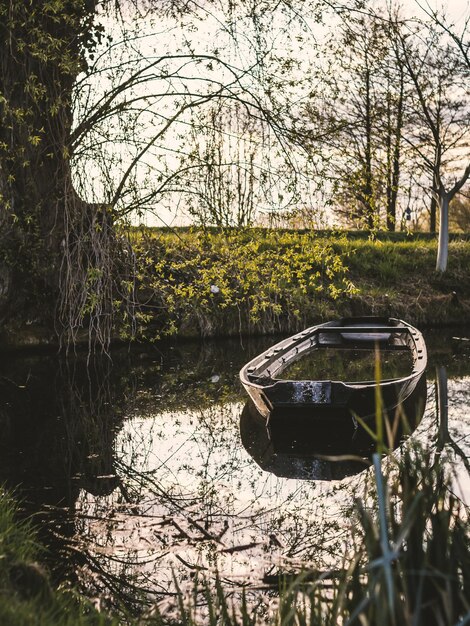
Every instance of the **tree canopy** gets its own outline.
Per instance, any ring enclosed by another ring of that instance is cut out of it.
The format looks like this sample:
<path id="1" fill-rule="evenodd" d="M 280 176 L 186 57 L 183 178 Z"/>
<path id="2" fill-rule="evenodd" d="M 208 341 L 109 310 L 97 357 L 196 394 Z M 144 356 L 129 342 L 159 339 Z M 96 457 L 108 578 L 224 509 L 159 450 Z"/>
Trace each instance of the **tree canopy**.
<path id="1" fill-rule="evenodd" d="M 132 303 L 132 279 L 124 268 L 132 254 L 115 227 L 131 214 L 151 210 L 176 184 L 188 195 L 191 189 L 181 176 L 209 164 L 207 157 L 197 155 L 193 146 L 185 145 L 184 128 L 195 128 L 194 115 L 206 105 L 234 107 L 250 121 L 259 142 L 268 127 L 283 153 L 281 117 L 275 115 L 264 90 L 263 67 L 272 50 L 263 39 L 262 19 L 269 19 L 270 2 L 246 9 L 230 1 L 224 6 L 208 3 L 206 7 L 185 3 L 52 1 L 24 2 L 1 2 L 3 47 L 0 92 L 2 97 L 1 164 L 1 288 L 3 313 L 14 310 L 37 311 L 32 315 L 55 315 L 66 342 L 73 341 L 85 322 L 101 344 L 110 334 L 116 301 Z M 195 32 L 207 27 L 205 46 L 195 46 Z M 284 29 L 297 16 L 281 5 Z M 38 300 L 51 302 L 50 310 L 33 306 Z"/>

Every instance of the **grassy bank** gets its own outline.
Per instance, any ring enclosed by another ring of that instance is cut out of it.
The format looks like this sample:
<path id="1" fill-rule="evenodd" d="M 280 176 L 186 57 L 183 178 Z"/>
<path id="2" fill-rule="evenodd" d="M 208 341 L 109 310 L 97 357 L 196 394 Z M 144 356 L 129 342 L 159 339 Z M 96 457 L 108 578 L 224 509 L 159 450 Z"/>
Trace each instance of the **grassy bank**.
<path id="1" fill-rule="evenodd" d="M 470 241 L 465 236 L 453 237 L 449 245 L 449 269 L 443 276 L 434 271 L 438 243 L 428 235 L 379 234 L 372 241 L 365 233 L 290 231 L 260 229 L 202 230 L 184 228 L 180 229 L 135 229 L 130 234 L 135 255 L 132 260 L 133 271 L 128 280 L 121 282 L 121 295 L 115 294 L 113 318 L 115 322 L 113 336 L 127 341 L 131 337 L 144 341 L 154 341 L 162 337 L 205 337 L 292 333 L 318 322 L 342 316 L 375 314 L 395 316 L 422 327 L 467 324 L 470 315 Z M 0 345 L 5 348 L 57 345 L 57 337 L 52 326 L 45 328 L 36 323 L 14 318 L 0 330 Z M 91 276 L 88 298 L 83 305 L 86 311 L 96 306 L 92 281 L 99 280 L 100 272 Z M 83 327 L 77 335 L 87 344 L 87 328 Z M 133 312 L 121 305 L 123 301 L 136 302 Z"/>
<path id="2" fill-rule="evenodd" d="M 168 606 L 163 614 L 155 607 L 142 616 L 113 618 L 100 614 L 87 602 L 78 598 L 73 592 L 53 589 L 48 577 L 37 561 L 41 554 L 28 523 L 17 522 L 15 505 L 6 494 L 0 495 L 0 623 L 10 626 L 36 625 L 41 626 L 118 624 L 141 625 L 220 626 L 335 626 L 339 624 L 392 626 L 399 624 L 405 626 L 464 625 L 470 622 L 470 539 L 468 533 L 468 510 L 453 496 L 448 468 L 442 464 L 441 456 L 421 449 L 408 448 L 398 457 L 388 457 L 384 477 L 379 457 L 375 457 L 364 498 L 350 505 L 350 538 L 345 544 L 345 553 L 340 567 L 330 571 L 306 571 L 298 575 L 281 573 L 276 578 L 280 593 L 270 592 L 270 607 L 260 605 L 252 591 L 225 590 L 219 581 L 194 579 L 192 590 L 175 598 L 174 606 Z"/>
<path id="3" fill-rule="evenodd" d="M 434 270 L 437 251 L 437 242 L 418 240 L 402 242 L 360 241 L 349 241 L 344 245 L 340 245 L 339 250 L 349 253 L 349 276 L 358 289 L 349 309 L 351 313 L 366 312 L 389 314 L 404 318 L 417 325 L 434 326 L 466 323 L 469 317 L 470 307 L 470 278 L 468 271 L 470 264 L 470 242 L 459 240 L 451 242 L 449 246 L 449 263 L 447 272 L 441 275 Z"/>
<path id="4" fill-rule="evenodd" d="M 251 230 L 223 232 L 181 229 L 181 231 L 153 230 L 134 234 L 138 283 L 137 296 L 140 303 L 138 333 L 142 338 L 153 339 L 164 334 L 183 336 L 207 336 L 285 332 L 293 332 L 319 321 L 340 316 L 375 314 L 396 316 L 421 326 L 435 326 L 467 323 L 470 311 L 470 242 L 463 239 L 451 241 L 448 272 L 443 275 L 435 273 L 436 241 L 425 238 L 394 240 L 369 239 L 344 234 L 316 234 L 311 232 Z"/>

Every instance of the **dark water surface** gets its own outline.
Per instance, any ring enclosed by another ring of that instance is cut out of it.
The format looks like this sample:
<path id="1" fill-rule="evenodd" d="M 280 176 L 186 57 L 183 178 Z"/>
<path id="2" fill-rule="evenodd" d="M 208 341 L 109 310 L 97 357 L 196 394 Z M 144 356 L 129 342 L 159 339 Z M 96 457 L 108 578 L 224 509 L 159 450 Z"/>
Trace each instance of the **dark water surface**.
<path id="1" fill-rule="evenodd" d="M 305 439 L 302 448 L 274 451 L 264 425 L 246 413 L 246 397 L 238 381 L 238 370 L 248 360 L 278 340 L 268 337 L 257 340 L 233 340 L 160 346 L 143 351 L 115 351 L 112 363 L 106 357 L 88 364 L 82 356 L 66 361 L 53 355 L 4 355 L 0 363 L 0 481 L 15 490 L 27 515 L 32 512 L 42 540 L 48 545 L 48 564 L 57 582 L 72 581 L 104 607 L 117 599 L 132 609 L 155 600 L 172 600 L 174 576 L 182 586 L 200 572 L 209 575 L 217 568 L 226 584 L 261 584 L 282 568 L 296 571 L 304 563 L 330 565 L 342 555 L 350 526 L 347 511 L 355 496 L 363 494 L 370 472 L 361 460 L 330 461 L 309 455 Z M 469 462 L 470 444 L 470 341 L 455 340 L 451 337 L 470 337 L 470 328 L 428 333 L 427 408 L 411 438 L 445 451 L 455 460 L 455 492 L 470 504 Z M 439 381 L 440 411 L 436 392 Z"/>

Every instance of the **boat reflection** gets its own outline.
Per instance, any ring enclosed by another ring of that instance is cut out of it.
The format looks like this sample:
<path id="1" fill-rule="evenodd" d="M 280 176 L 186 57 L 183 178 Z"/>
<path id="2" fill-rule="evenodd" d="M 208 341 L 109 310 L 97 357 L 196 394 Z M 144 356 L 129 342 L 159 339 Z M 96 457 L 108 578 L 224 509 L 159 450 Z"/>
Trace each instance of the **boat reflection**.
<path id="1" fill-rule="evenodd" d="M 339 480 L 358 473 L 370 465 L 369 458 L 376 449 L 376 440 L 361 425 L 354 416 L 341 413 L 326 412 L 322 406 L 316 411 L 310 407 L 308 414 L 302 415 L 295 411 L 272 411 L 268 420 L 259 413 L 251 399 L 244 407 L 240 419 L 240 431 L 242 444 L 250 455 L 262 469 L 279 477 L 309 480 Z M 384 409 L 384 430 L 385 442 L 389 449 L 393 449 L 409 434 L 417 427 L 423 415 L 426 402 L 426 379 L 423 375 L 412 394 L 399 406 L 391 410 Z M 370 415 L 363 415 L 367 422 L 371 425 Z"/>

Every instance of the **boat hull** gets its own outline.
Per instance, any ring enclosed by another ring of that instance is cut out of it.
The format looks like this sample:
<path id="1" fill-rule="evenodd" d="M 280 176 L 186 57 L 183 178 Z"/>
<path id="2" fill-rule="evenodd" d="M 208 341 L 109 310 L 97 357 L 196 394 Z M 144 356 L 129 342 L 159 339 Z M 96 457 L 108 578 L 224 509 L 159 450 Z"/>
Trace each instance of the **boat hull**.
<path id="1" fill-rule="evenodd" d="M 262 469 L 280 477 L 313 480 L 338 480 L 360 472 L 368 466 L 370 457 L 377 448 L 375 415 L 365 416 L 363 407 L 358 407 L 364 418 L 360 423 L 353 419 L 348 408 L 328 406 L 314 408 L 310 407 L 304 411 L 278 408 L 271 413 L 268 421 L 259 413 L 252 401 L 248 399 L 240 418 L 240 434 L 244 447 Z M 426 401 L 426 378 L 424 373 L 412 393 L 398 408 L 383 412 L 382 419 L 388 423 L 382 426 L 385 444 L 390 451 L 415 429 L 423 417 Z"/>

